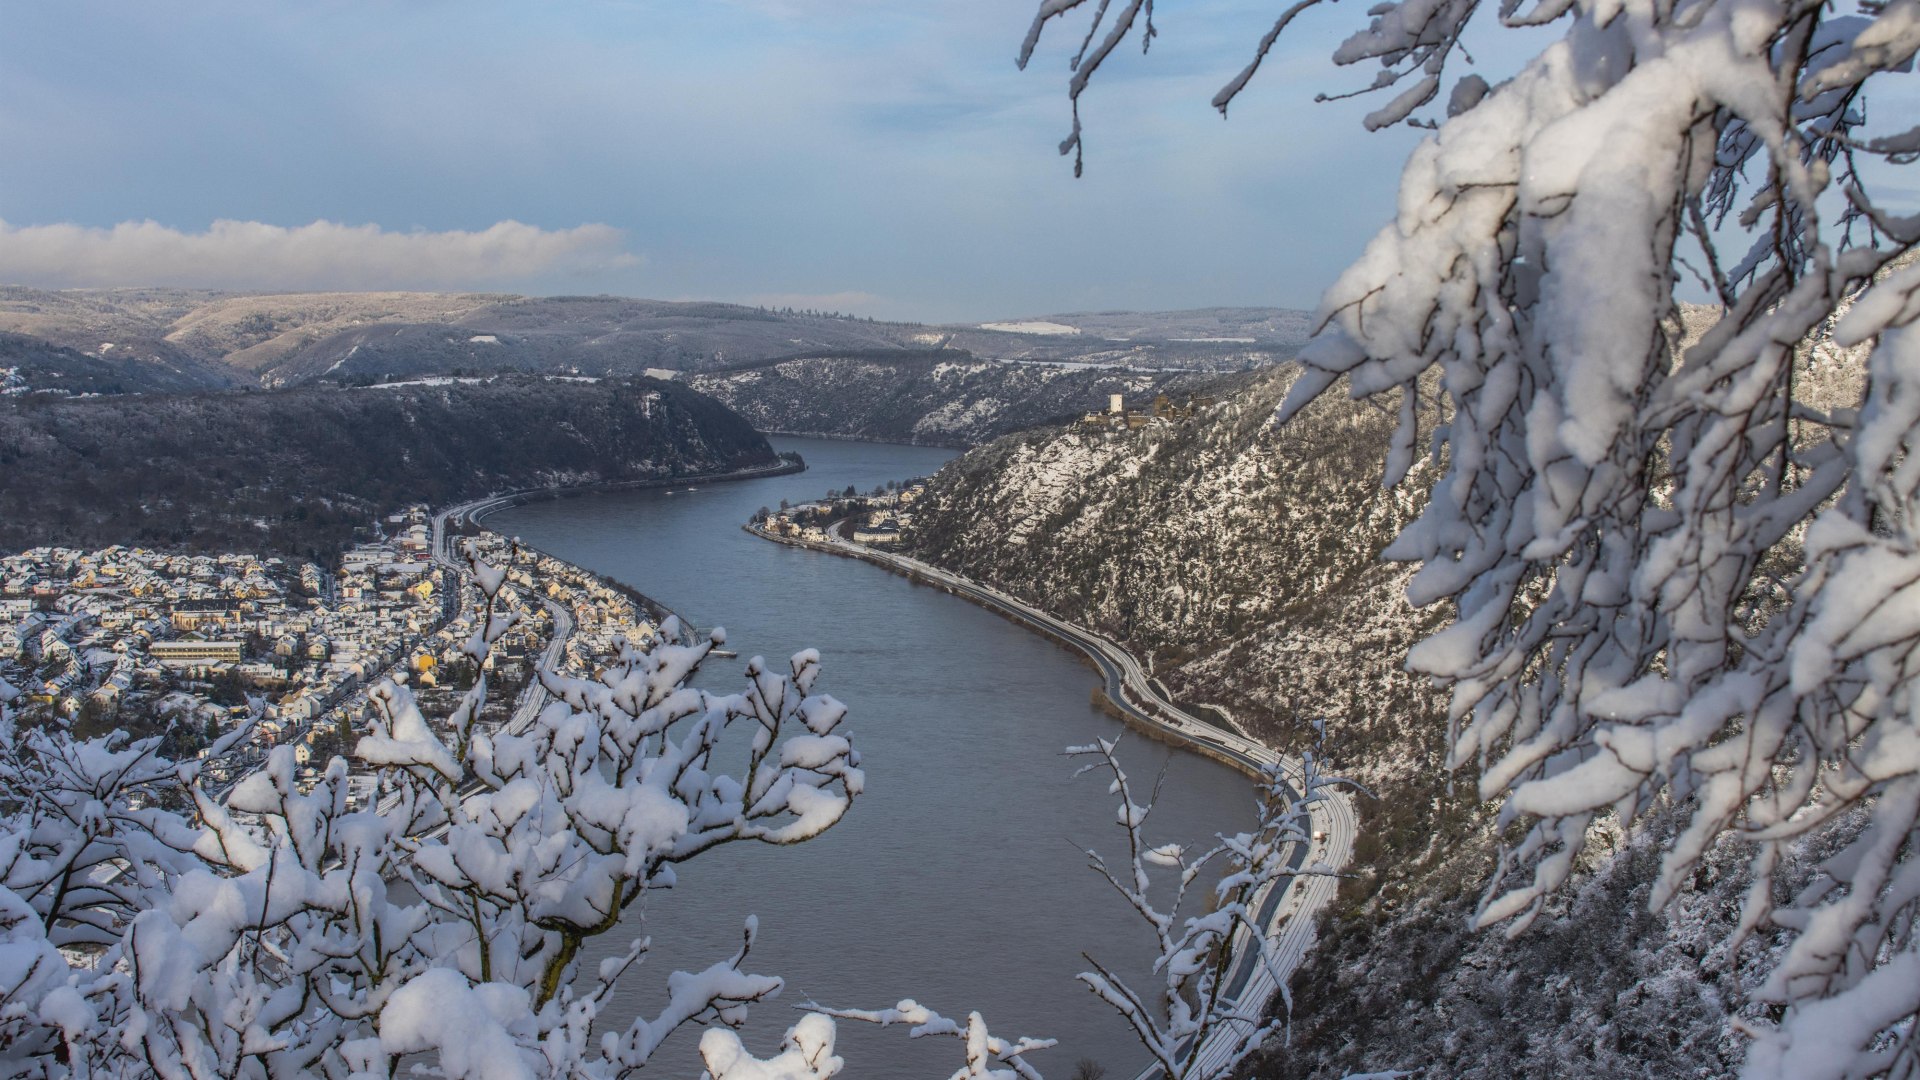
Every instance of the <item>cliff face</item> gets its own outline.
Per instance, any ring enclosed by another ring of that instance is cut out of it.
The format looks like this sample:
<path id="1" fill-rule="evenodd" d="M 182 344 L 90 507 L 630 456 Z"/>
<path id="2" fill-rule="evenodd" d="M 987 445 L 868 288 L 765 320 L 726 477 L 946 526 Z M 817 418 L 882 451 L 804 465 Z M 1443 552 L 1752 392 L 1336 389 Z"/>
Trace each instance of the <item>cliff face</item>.
<path id="1" fill-rule="evenodd" d="M 264 550 L 309 556 L 335 549 L 376 514 L 417 502 L 440 504 L 502 490 L 695 474 L 772 462 L 772 449 L 745 421 L 712 399 L 674 384 L 647 380 L 591 382 L 521 377 L 495 380 L 445 381 L 363 389 L 108 398 L 29 403 L 0 410 L 0 551 L 49 544 L 89 547 L 123 544 L 206 550 Z"/>
<path id="2" fill-rule="evenodd" d="M 1420 1068 L 1442 1077 L 1722 1076 L 1736 1070 L 1742 1048 L 1727 1026 L 1771 941 L 1754 941 L 1736 958 L 1709 952 L 1730 926 L 1744 880 L 1738 851 L 1722 848 L 1674 908 L 1649 914 L 1645 904 L 1666 821 L 1656 813 L 1639 835 L 1609 832 L 1547 916 L 1517 941 L 1466 926 L 1495 856 L 1498 830 L 1470 772 L 1444 774 L 1444 700 L 1400 668 L 1407 648 L 1447 613 L 1412 609 L 1403 596 L 1409 567 L 1378 563 L 1377 552 L 1416 513 L 1430 474 L 1392 492 L 1378 486 L 1393 415 L 1370 404 L 1325 398 L 1282 429 L 1270 420 L 1293 375 L 1290 367 L 1244 377 L 1192 417 L 1120 434 L 1063 426 L 1005 438 L 958 458 L 935 478 L 908 539 L 918 554 L 1126 641 L 1187 704 L 1218 703 L 1254 735 L 1291 750 L 1311 745 L 1311 719 L 1328 719 L 1325 748 L 1337 772 L 1365 783 L 1356 860 L 1296 982 L 1291 1046 L 1274 1049 L 1252 1069 L 1260 1077 L 1335 1077 L 1358 1071 Z"/>

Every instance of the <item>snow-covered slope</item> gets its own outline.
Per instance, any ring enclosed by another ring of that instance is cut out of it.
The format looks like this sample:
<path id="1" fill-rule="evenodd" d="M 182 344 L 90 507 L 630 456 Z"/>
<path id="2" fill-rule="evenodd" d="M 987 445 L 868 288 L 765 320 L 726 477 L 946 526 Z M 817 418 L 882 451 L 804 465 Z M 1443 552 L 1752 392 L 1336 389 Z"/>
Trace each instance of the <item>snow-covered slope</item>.
<path id="1" fill-rule="evenodd" d="M 796 358 L 687 377 L 687 384 L 726 403 L 761 430 L 933 445 L 971 446 L 1016 430 L 1106 407 L 1110 394 L 1122 394 L 1130 403 L 1143 402 L 1161 388 L 1195 385 L 1209 377 L 1034 363 L 1007 363 L 978 359 L 964 352 L 897 352 Z"/>
<path id="2" fill-rule="evenodd" d="M 1375 553 L 1416 508 L 1405 493 L 1379 490 L 1377 464 L 1390 418 L 1337 402 L 1282 430 L 1270 425 L 1271 412 L 1293 376 L 1290 366 L 1234 380 L 1229 394 L 1191 417 L 1122 432 L 1065 425 L 1006 438 L 964 456 L 939 474 L 916 520 L 912 541 L 918 553 L 1133 644 L 1185 698 L 1223 704 L 1256 733 L 1280 743 L 1299 737 L 1298 718 L 1337 714 L 1349 740 L 1361 733 L 1401 729 L 1434 704 L 1399 667 L 1399 655 L 1425 618 L 1399 597 L 1405 570 L 1377 563 Z M 1401 773 L 1403 764 L 1356 752 L 1345 756 L 1377 779 Z M 1284 680 L 1245 677 L 1254 672 L 1287 672 Z"/>
<path id="3" fill-rule="evenodd" d="M 1002 329 L 884 322 L 833 313 L 767 309 L 719 302 L 650 300 L 625 297 L 393 292 L 253 294 L 174 289 L 49 290 L 0 285 L 0 331 L 24 334 L 95 356 L 104 344 L 174 364 L 199 363 L 244 382 L 281 388 L 313 382 L 355 384 L 461 371 L 636 375 L 649 368 L 702 371 L 793 357 L 939 349 L 962 361 L 973 355 L 1002 359 L 1226 372 L 1291 356 L 1305 336 L 1306 313 L 1279 309 L 1210 309 L 1182 312 L 1114 312 L 992 324 Z"/>
<path id="4" fill-rule="evenodd" d="M 1322 929 L 1322 943 L 1296 977 L 1293 1045 L 1273 1050 L 1253 1074 L 1263 1077 L 1338 1077 L 1356 1071 L 1420 1068 L 1433 1077 L 1727 1076 L 1744 1050 L 1728 1024 L 1771 941 L 1755 939 L 1738 958 L 1708 951 L 1729 929 L 1744 881 L 1737 852 L 1718 850 L 1675 908 L 1650 914 L 1645 907 L 1665 820 L 1656 816 L 1643 836 L 1610 835 L 1536 928 L 1514 942 L 1466 927 L 1496 853 L 1495 823 L 1473 797 L 1475 777 L 1441 772 L 1445 724 L 1436 693 L 1400 669 L 1406 648 L 1444 613 L 1412 610 L 1403 597 L 1407 568 L 1380 564 L 1375 554 L 1417 508 L 1409 490 L 1381 491 L 1378 480 L 1393 415 L 1371 404 L 1325 398 L 1283 429 L 1269 421 L 1292 376 L 1291 366 L 1249 376 L 1194 418 L 1120 434 L 1068 426 L 1011 436 L 960 457 L 935 478 L 910 536 L 917 554 L 1125 640 L 1187 704 L 1217 703 L 1254 734 L 1290 750 L 1307 744 L 1310 719 L 1329 717 L 1328 749 L 1337 770 L 1364 782 L 1375 795 L 1356 799 L 1363 822 L 1352 874 Z M 1803 879 L 1817 851 L 1807 850 L 1792 874 Z"/>

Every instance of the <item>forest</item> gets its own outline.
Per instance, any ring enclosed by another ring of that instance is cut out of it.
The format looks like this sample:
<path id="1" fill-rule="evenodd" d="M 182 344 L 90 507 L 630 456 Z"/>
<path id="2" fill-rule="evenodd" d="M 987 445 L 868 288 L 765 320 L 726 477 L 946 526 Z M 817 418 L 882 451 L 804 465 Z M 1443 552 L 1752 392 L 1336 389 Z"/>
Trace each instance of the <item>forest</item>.
<path id="1" fill-rule="evenodd" d="M 330 561 L 331 554 L 384 513 L 415 503 L 440 505 L 493 492 L 697 474 L 769 463 L 775 458 L 766 440 L 722 404 L 687 388 L 649 379 L 587 381 L 511 376 L 369 388 L 22 401 L 0 409 L 0 550 L 52 545 L 89 548 L 120 544 L 197 551 L 254 551 Z"/>

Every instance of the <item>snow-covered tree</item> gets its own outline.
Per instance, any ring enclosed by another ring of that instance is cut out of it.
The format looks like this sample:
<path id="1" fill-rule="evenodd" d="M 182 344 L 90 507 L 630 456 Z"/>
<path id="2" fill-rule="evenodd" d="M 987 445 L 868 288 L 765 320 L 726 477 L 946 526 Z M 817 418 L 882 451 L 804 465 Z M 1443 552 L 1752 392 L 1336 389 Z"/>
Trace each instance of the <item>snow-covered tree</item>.
<path id="1" fill-rule="evenodd" d="M 1344 379 L 1354 396 L 1399 393 L 1400 428 L 1385 480 L 1425 485 L 1428 507 L 1386 554 L 1422 564 L 1410 587 L 1416 603 L 1455 605 L 1451 624 L 1416 647 L 1409 664 L 1451 688 L 1451 765 L 1475 767 L 1482 797 L 1503 800 L 1509 841 L 1476 920 L 1521 931 L 1568 876 L 1597 821 L 1672 812 L 1686 823 L 1666 854 L 1652 902 L 1666 902 L 1712 843 L 1750 844 L 1754 879 L 1740 926 L 1790 935 L 1762 992 L 1779 1019 L 1750 1024 L 1749 1076 L 1817 1078 L 1920 1075 L 1920 859 L 1920 653 L 1920 455 L 1920 268 L 1911 257 L 1920 221 L 1891 214 L 1875 195 L 1920 153 L 1912 114 L 1877 128 L 1867 121 L 1868 90 L 1907 70 L 1920 43 L 1920 1 L 1876 0 L 1506 0 L 1484 15 L 1475 0 L 1383 0 L 1333 55 L 1338 64 L 1379 64 L 1369 89 L 1390 94 L 1366 126 L 1411 122 L 1433 129 L 1406 163 L 1395 217 L 1324 296 L 1320 330 L 1282 417 Z M 1507 27 L 1560 27 L 1553 42 L 1496 86 L 1477 73 L 1442 83 L 1475 17 Z M 1102 60 L 1130 34 L 1151 41 L 1151 0 L 1101 1 L 1074 66 L 1075 123 L 1062 152 L 1079 150 L 1078 98 Z M 1771 874 L 1787 848 L 1815 834 L 1839 847 L 1811 887 L 1787 897 Z M 1224 112 L 1289 24 L 1319 0 L 1291 5 L 1214 102 Z M 1047 24 L 1083 0 L 1043 0 L 1022 58 Z M 1715 303 L 1706 314 L 1681 307 L 1688 288 Z"/>
<path id="2" fill-rule="evenodd" d="M 1304 861 L 1314 846 L 1311 810 L 1339 780 L 1325 775 L 1315 752 L 1304 755 L 1294 776 L 1281 761 L 1267 767 L 1257 785 L 1261 809 L 1253 830 L 1218 837 L 1204 849 L 1149 841 L 1145 831 L 1160 790 L 1140 802 L 1115 752 L 1117 739 L 1067 748 L 1067 755 L 1089 760 L 1075 775 L 1106 774 L 1128 848 L 1126 861 L 1117 871 L 1096 849 L 1085 852 L 1091 865 L 1148 927 L 1156 947 L 1152 970 L 1159 983 L 1150 990 L 1136 989 L 1093 956 L 1086 956 L 1095 969 L 1077 977 L 1125 1019 L 1168 1080 L 1195 1080 L 1226 1075 L 1286 1022 L 1266 1015 L 1266 997 L 1251 998 L 1244 992 L 1255 980 L 1234 977 L 1237 966 L 1270 964 L 1264 906 L 1298 876 L 1334 873 L 1328 866 Z M 1182 913 L 1192 888 L 1212 883 L 1211 901 L 1200 914 Z M 1158 898 L 1152 882 L 1156 868 L 1173 878 Z M 1288 1005 L 1291 997 L 1283 979 L 1276 980 Z"/>
<path id="3" fill-rule="evenodd" d="M 661 1012 L 593 1030 L 613 986 L 646 956 L 645 938 L 589 968 L 579 956 L 587 940 L 612 932 L 646 890 L 672 885 L 677 864 L 726 843 L 794 844 L 820 834 L 846 813 L 864 783 L 841 703 L 814 690 L 820 658 L 809 649 L 781 672 L 752 659 L 742 692 L 719 696 L 687 685 L 724 632 L 703 642 L 624 647 L 595 680 L 540 673 L 555 698 L 525 731 L 483 732 L 475 724 L 486 693 L 484 674 L 444 725 L 429 724 L 405 686 L 382 682 L 370 695 L 379 715 L 354 755 L 377 769 L 380 797 L 372 806 L 350 801 L 347 763 L 338 757 L 308 790 L 296 785 L 293 749 L 280 746 L 222 801 L 198 783 L 198 765 L 162 761 L 157 740 L 77 739 L 63 729 L 26 727 L 10 714 L 11 689 L 0 683 L 0 1076 L 388 1078 L 404 1063 L 453 1078 L 620 1077 L 642 1068 L 672 1032 L 693 1020 L 717 1025 L 699 1046 L 714 1080 L 834 1075 L 830 1019 L 803 1019 L 787 1036 L 795 1068 L 770 1068 L 725 1041 L 750 1004 L 778 994 L 781 980 L 744 970 L 756 927 L 748 921 L 738 950 L 699 972 L 673 972 Z M 476 560 L 471 569 L 488 603 L 465 650 L 479 669 L 512 620 L 495 602 L 505 574 Z M 213 749 L 216 754 L 252 734 L 243 725 Z M 191 799 L 191 816 L 167 807 Z"/>

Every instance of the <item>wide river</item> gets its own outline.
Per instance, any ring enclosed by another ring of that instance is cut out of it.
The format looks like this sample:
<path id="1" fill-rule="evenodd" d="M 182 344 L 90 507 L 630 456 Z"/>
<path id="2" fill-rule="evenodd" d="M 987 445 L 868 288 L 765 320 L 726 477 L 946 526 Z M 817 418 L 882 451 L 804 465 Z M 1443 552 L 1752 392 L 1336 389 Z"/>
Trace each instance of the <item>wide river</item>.
<path id="1" fill-rule="evenodd" d="M 800 474 L 674 491 L 613 493 L 528 505 L 489 517 L 488 526 L 645 592 L 700 627 L 726 626 L 731 649 L 779 662 L 806 646 L 823 652 L 821 690 L 845 701 L 867 774 L 867 791 L 838 826 L 814 841 L 788 849 L 742 844 L 708 853 L 682 867 L 678 887 L 643 899 L 621 941 L 649 934 L 654 944 L 645 965 L 629 973 L 608 1022 L 659 1009 L 668 971 L 701 969 L 737 949 L 745 916 L 757 913 L 761 934 L 744 967 L 788 981 L 780 999 L 756 1006 L 743 1038 L 758 1057 L 772 1054 L 802 1001 L 873 1010 L 909 997 L 960 1021 L 978 1009 L 998 1037 L 1055 1037 L 1060 1045 L 1030 1057 L 1050 1077 L 1067 1078 L 1084 1057 L 1103 1064 L 1111 1080 L 1129 1080 L 1146 1059 L 1125 1023 L 1075 979 L 1090 954 L 1149 992 L 1150 935 L 1121 898 L 1085 864 L 1089 845 L 1124 861 L 1124 839 L 1104 777 L 1075 779 L 1060 749 L 1120 730 L 1089 704 L 1095 674 L 1071 652 L 973 605 L 855 560 L 783 546 L 751 536 L 739 527 L 758 508 L 932 473 L 953 454 L 935 448 L 782 438 L 774 445 L 802 453 L 810 467 Z M 1243 777 L 1210 761 L 1131 735 L 1122 743 L 1129 774 L 1143 793 L 1165 769 L 1163 795 L 1148 826 L 1153 841 L 1197 842 L 1253 822 L 1251 786 Z M 906 1030 L 842 1021 L 838 1050 L 855 1080 L 949 1077 L 965 1060 L 959 1039 L 908 1039 Z M 654 1070 L 666 1076 L 696 1076 L 698 1030 L 687 1030 L 658 1052 Z M 699 684 L 717 691 L 735 689 L 743 660 L 711 660 Z"/>

